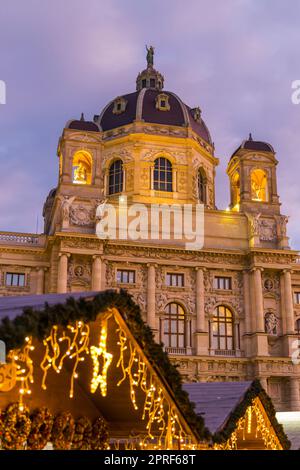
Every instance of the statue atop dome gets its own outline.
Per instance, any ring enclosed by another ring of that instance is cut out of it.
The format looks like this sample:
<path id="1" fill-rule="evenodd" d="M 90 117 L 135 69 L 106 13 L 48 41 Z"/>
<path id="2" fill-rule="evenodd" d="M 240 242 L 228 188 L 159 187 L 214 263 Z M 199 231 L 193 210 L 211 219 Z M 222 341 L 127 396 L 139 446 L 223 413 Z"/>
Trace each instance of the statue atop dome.
<path id="1" fill-rule="evenodd" d="M 146 55 L 147 63 L 147 67 L 153 67 L 154 63 L 154 47 L 150 45 L 149 48 L 146 44 L 147 56 Z"/>

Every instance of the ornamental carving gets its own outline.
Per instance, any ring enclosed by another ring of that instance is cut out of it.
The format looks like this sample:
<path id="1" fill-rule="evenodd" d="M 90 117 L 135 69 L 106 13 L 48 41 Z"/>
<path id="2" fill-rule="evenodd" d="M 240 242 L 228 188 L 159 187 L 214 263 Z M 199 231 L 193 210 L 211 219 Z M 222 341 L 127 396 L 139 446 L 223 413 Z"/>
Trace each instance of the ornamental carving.
<path id="1" fill-rule="evenodd" d="M 138 292 L 132 291 L 130 292 L 136 304 L 140 306 L 142 312 L 145 313 L 146 311 L 147 302 L 146 299 L 146 294 Z"/>
<path id="2" fill-rule="evenodd" d="M 186 173 L 183 171 L 179 171 L 178 174 L 178 191 L 181 192 L 185 192 L 187 189 Z"/>
<path id="3" fill-rule="evenodd" d="M 150 185 L 150 169 L 148 168 L 142 168 L 141 171 L 140 176 L 141 188 L 145 189 L 149 189 Z"/>
<path id="4" fill-rule="evenodd" d="M 111 160 L 118 159 L 120 159 L 124 162 L 122 163 L 127 163 L 133 160 L 133 159 L 132 155 L 130 151 L 126 149 L 121 149 L 121 150 L 117 152 L 116 151 L 109 153 L 108 153 L 103 156 L 103 164 Z"/>
<path id="5" fill-rule="evenodd" d="M 71 224 L 81 226 L 91 226 L 94 224 L 95 214 L 95 210 L 92 208 L 88 208 L 81 204 L 80 205 L 72 206 L 70 210 L 70 220 Z"/>
<path id="6" fill-rule="evenodd" d="M 100 247 L 102 246 L 102 242 L 99 240 L 93 240 L 82 238 L 77 238 L 73 239 L 61 240 L 61 248 L 72 248 L 89 249 L 97 251 L 99 251 Z"/>
<path id="7" fill-rule="evenodd" d="M 278 327 L 279 321 L 276 316 L 276 314 L 272 311 L 270 311 L 265 314 L 265 332 L 270 335 L 277 335 L 278 333 Z"/>
<path id="8" fill-rule="evenodd" d="M 157 310 L 159 313 L 164 312 L 165 307 L 168 301 L 168 297 L 167 293 L 158 293 L 160 294 L 156 294 L 156 304 Z"/>
<path id="9" fill-rule="evenodd" d="M 92 271 L 90 263 L 84 258 L 72 258 L 69 263 L 68 268 L 68 284 L 69 286 L 76 281 L 84 285 L 89 285 L 91 281 Z"/>
<path id="10" fill-rule="evenodd" d="M 106 284 L 108 287 L 112 286 L 115 280 L 115 275 L 114 268 L 112 263 L 106 263 Z"/>
<path id="11" fill-rule="evenodd" d="M 126 187 L 127 191 L 132 191 L 134 188 L 134 169 L 131 168 L 126 171 Z"/>
<path id="12" fill-rule="evenodd" d="M 259 239 L 262 241 L 276 241 L 277 237 L 276 223 L 274 220 L 268 219 L 260 219 L 259 222 Z"/>

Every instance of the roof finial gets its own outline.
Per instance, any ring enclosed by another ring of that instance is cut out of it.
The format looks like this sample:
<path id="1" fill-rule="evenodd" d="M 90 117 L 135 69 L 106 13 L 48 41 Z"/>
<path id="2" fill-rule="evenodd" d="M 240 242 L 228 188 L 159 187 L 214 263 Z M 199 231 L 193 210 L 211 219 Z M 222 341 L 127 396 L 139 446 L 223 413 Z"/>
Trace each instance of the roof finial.
<path id="1" fill-rule="evenodd" d="M 147 63 L 147 67 L 153 67 L 154 63 L 154 47 L 150 45 L 149 48 L 146 44 L 147 56 L 146 55 Z"/>
<path id="2" fill-rule="evenodd" d="M 81 116 L 80 121 L 85 121 L 84 114 L 85 113 L 81 113 Z"/>
<path id="3" fill-rule="evenodd" d="M 249 138 L 248 139 L 249 141 L 253 141 L 252 135 L 253 134 L 249 133 Z"/>

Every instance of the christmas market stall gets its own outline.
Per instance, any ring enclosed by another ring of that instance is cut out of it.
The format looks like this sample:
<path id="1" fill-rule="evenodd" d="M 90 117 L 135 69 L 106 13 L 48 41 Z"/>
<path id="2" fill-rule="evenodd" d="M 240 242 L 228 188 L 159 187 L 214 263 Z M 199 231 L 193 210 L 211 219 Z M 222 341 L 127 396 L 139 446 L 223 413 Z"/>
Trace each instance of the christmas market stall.
<path id="1" fill-rule="evenodd" d="M 283 449 L 288 447 L 288 442 L 276 419 L 270 400 L 258 385 L 249 385 L 240 403 L 231 403 L 230 416 L 226 425 L 219 429 L 206 429 L 198 396 L 194 397 L 189 387 L 202 384 L 188 384 L 183 387 L 180 375 L 161 345 L 155 343 L 151 329 L 142 320 L 140 309 L 126 292 L 106 291 L 98 293 L 53 294 L 34 296 L 4 297 L 0 299 L 0 340 L 4 342 L 6 349 L 6 362 L 0 363 L 0 440 L 2 449 L 133 449 L 200 449 L 233 448 L 240 447 L 241 435 L 263 435 L 256 447 Z M 203 415 L 209 426 L 209 416 Z"/>
<path id="2" fill-rule="evenodd" d="M 276 419 L 276 413 L 271 400 L 257 379 L 253 382 L 216 382 L 184 384 L 184 388 L 189 394 L 189 398 L 196 406 L 194 411 L 203 417 L 210 432 L 213 443 L 213 448 L 219 450 L 274 450 L 287 449 L 291 446 L 281 426 Z"/>

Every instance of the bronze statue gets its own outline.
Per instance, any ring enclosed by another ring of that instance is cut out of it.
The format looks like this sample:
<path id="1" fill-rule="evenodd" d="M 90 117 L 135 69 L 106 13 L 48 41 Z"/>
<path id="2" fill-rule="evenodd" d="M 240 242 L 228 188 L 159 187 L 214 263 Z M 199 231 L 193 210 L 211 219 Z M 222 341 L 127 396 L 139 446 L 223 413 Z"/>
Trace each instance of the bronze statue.
<path id="1" fill-rule="evenodd" d="M 146 59 L 147 57 L 147 66 L 153 67 L 154 59 L 154 47 L 152 46 L 147 47 L 147 44 L 146 46 L 147 54 Z"/>

